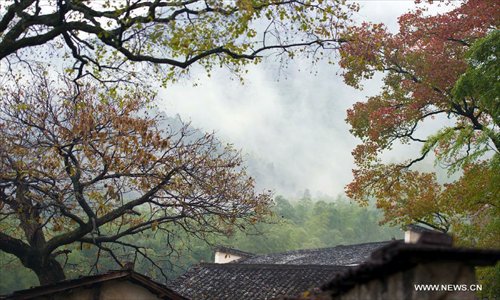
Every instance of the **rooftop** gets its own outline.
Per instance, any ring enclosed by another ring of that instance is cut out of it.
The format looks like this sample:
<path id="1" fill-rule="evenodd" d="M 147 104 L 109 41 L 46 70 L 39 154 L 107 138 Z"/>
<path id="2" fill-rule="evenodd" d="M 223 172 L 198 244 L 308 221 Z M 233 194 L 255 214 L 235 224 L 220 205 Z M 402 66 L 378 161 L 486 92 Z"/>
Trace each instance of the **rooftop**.
<path id="1" fill-rule="evenodd" d="M 277 265 L 243 264 L 234 263 L 224 264 L 202 263 L 191 269 L 176 280 L 170 283 L 170 287 L 180 294 L 193 300 L 260 300 L 271 299 L 283 295 L 298 295 L 307 290 L 321 285 L 329 281 L 337 274 L 344 271 L 350 267 L 340 266 L 296 265 Z"/>
<path id="2" fill-rule="evenodd" d="M 61 281 L 53 284 L 40 286 L 18 291 L 4 297 L 7 299 L 39 299 L 45 296 L 49 297 L 54 294 L 63 293 L 72 289 L 84 287 L 88 287 L 105 282 L 113 280 L 128 280 L 145 288 L 162 299 L 177 300 L 187 300 L 164 285 L 155 281 L 148 277 L 130 270 L 119 270 L 115 271 L 112 271 L 102 274 L 90 276 L 86 276 L 75 279 Z"/>
<path id="3" fill-rule="evenodd" d="M 440 261 L 455 261 L 474 266 L 480 266 L 493 265 L 500 260 L 500 250 L 484 249 L 460 248 L 451 247 L 447 245 L 428 244 L 422 243 L 414 244 L 410 244 L 399 241 L 395 241 L 379 249 L 373 253 L 368 261 L 354 268 L 349 269 L 342 273 L 340 273 L 330 282 L 322 286 L 322 290 L 328 291 L 334 295 L 340 294 L 349 290 L 358 284 L 370 281 L 370 280 L 380 278 L 381 274 L 385 276 L 409 269 L 418 264 Z"/>
<path id="4" fill-rule="evenodd" d="M 346 266 L 359 264 L 369 259 L 371 253 L 376 250 L 390 243 L 392 241 L 385 241 L 383 242 L 377 242 L 349 245 L 345 246 L 341 245 L 334 247 L 314 249 L 298 250 L 279 253 L 260 255 L 256 255 L 246 258 L 238 260 L 237 263 L 244 264 L 276 264 L 281 265 L 285 264 L 290 265 L 341 265 Z"/>

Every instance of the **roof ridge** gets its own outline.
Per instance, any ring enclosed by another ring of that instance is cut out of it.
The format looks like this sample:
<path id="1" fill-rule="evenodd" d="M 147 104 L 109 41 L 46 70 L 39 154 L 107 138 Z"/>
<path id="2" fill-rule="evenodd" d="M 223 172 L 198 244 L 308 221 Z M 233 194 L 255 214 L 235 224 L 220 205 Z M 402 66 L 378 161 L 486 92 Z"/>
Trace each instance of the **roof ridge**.
<path id="1" fill-rule="evenodd" d="M 372 244 L 379 244 L 386 243 L 388 244 L 395 241 L 393 240 L 388 240 L 386 241 L 370 242 L 355 244 L 344 245 L 342 244 L 330 247 L 316 248 L 303 249 L 291 250 L 283 252 L 277 252 L 265 254 L 255 254 L 255 256 L 275 255 L 290 254 L 300 253 L 304 253 L 312 251 L 325 250 L 333 249 L 343 247 L 353 247 Z M 399 241 L 403 241 L 401 240 L 396 240 Z"/>

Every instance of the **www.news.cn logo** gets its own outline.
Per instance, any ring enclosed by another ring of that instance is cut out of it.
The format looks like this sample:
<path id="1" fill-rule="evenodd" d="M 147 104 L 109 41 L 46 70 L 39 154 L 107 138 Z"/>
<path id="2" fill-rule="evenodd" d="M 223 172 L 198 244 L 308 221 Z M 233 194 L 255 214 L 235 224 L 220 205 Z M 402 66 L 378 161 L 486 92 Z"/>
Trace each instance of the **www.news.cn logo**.
<path id="1" fill-rule="evenodd" d="M 471 291 L 482 291 L 482 285 L 478 284 L 473 284 L 469 285 L 465 284 L 415 284 L 414 287 L 416 291 L 464 291 L 462 292 Z"/>

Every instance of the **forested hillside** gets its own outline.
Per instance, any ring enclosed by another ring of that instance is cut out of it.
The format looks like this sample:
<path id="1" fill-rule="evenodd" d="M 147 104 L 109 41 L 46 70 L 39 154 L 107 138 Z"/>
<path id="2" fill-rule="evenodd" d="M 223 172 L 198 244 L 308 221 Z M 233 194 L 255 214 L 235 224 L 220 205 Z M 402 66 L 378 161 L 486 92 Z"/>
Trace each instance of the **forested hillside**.
<path id="1" fill-rule="evenodd" d="M 157 258 L 167 278 L 174 278 L 191 266 L 201 261 L 209 262 L 213 261 L 213 246 L 220 244 L 255 253 L 268 253 L 299 249 L 323 247 L 402 238 L 402 231 L 397 228 L 378 225 L 380 214 L 375 208 L 369 207 L 362 208 L 340 197 L 335 199 L 327 197 L 313 199 L 307 191 L 299 199 L 288 199 L 278 195 L 275 199 L 274 214 L 266 223 L 256 223 L 252 234 L 245 234 L 241 232 L 233 232 L 231 238 L 211 236 L 205 236 L 210 245 L 200 239 L 188 238 L 185 234 L 181 235 L 173 229 L 170 236 L 151 230 L 133 238 L 146 240 L 142 243 L 148 246 L 141 251 L 147 252 L 149 256 Z M 97 272 L 103 272 L 116 266 L 111 260 L 102 260 L 98 265 L 94 264 L 98 251 L 86 243 L 65 249 L 72 251 L 65 257 L 61 255 L 61 262 L 65 267 L 68 277 L 72 278 Z M 0 261 L 2 268 L 0 275 L 0 295 L 16 290 L 38 285 L 37 277 L 27 269 L 22 267 L 17 258 L 1 252 Z M 163 281 L 162 275 L 152 266 L 152 262 L 131 255 L 130 261 L 135 261 L 135 267 L 137 271 Z M 174 244 L 176 249 L 184 249 L 179 253 L 168 253 L 167 243 Z"/>

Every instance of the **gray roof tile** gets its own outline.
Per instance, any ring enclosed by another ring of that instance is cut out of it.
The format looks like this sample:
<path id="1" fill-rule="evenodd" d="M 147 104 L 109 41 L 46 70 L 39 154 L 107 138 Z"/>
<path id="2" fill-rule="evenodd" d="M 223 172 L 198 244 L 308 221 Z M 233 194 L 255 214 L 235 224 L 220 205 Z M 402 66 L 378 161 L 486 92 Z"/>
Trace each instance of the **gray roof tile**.
<path id="1" fill-rule="evenodd" d="M 244 264 L 279 264 L 302 265 L 354 265 L 359 264 L 369 259 L 371 253 L 376 250 L 390 243 L 392 241 L 386 241 L 382 242 L 378 242 L 349 245 L 340 245 L 335 247 L 314 249 L 299 250 L 263 255 L 257 255 L 244 259 L 238 260 L 237 263 Z"/>
<path id="2" fill-rule="evenodd" d="M 216 264 L 202 263 L 192 268 L 186 273 L 170 284 L 171 288 L 180 294 L 193 300 L 262 300 L 271 299 L 283 295 L 298 295 L 307 290 L 321 285 L 329 281 L 337 274 L 344 271 L 349 267 L 342 266 L 294 265 L 266 265 L 244 264 Z"/>
<path id="3" fill-rule="evenodd" d="M 252 256 L 246 252 L 247 256 L 234 262 L 225 264 L 214 264 L 202 263 L 192 268 L 186 273 L 170 284 L 171 288 L 186 297 L 196 300 L 248 300 L 265 300 L 284 295 L 294 296 L 313 288 L 318 287 L 327 282 L 337 274 L 352 268 L 352 265 L 356 265 L 368 260 L 372 252 L 390 243 L 390 241 L 380 242 L 316 249 L 298 250 L 279 253 Z"/>

